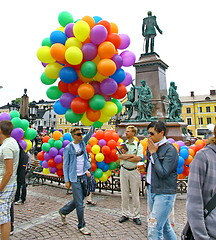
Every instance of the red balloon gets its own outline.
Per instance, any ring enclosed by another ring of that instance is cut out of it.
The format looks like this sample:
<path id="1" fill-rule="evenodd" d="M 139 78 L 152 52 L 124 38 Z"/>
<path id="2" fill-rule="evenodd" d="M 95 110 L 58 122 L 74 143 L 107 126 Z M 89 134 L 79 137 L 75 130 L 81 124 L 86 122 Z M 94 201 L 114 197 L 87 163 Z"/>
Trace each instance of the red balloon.
<path id="1" fill-rule="evenodd" d="M 44 136 L 42 139 L 43 144 L 44 143 L 47 143 L 50 138 L 49 136 Z"/>
<path id="2" fill-rule="evenodd" d="M 66 83 L 62 82 L 64 81 L 59 81 L 58 86 L 58 87 L 60 91 L 65 93 L 69 91 L 68 89 L 68 85 L 70 84 Z"/>
<path id="3" fill-rule="evenodd" d="M 105 131 L 104 134 L 104 140 L 108 141 L 107 142 L 112 139 L 112 133 L 107 131 Z"/>
<path id="4" fill-rule="evenodd" d="M 108 146 L 104 146 L 101 148 L 101 152 L 105 155 L 109 155 L 111 151 L 110 147 Z"/>
<path id="5" fill-rule="evenodd" d="M 109 156 L 105 156 L 104 160 L 102 160 L 106 163 L 108 163 L 112 162 L 112 160 Z"/>
<path id="6" fill-rule="evenodd" d="M 79 79 L 77 79 L 77 80 L 73 82 L 68 84 L 68 88 L 69 92 L 73 94 L 74 95 L 78 95 L 78 89 L 81 84 L 83 84 L 83 82 Z"/>
<path id="7" fill-rule="evenodd" d="M 116 49 L 120 46 L 121 42 L 121 40 L 120 36 L 116 33 L 110 33 L 107 38 L 106 41 L 110 41 L 114 45 Z"/>
<path id="8" fill-rule="evenodd" d="M 183 175 L 188 176 L 190 169 L 190 167 L 186 167 L 185 165 L 184 170 L 182 173 Z"/>
<path id="9" fill-rule="evenodd" d="M 113 133 L 112 134 L 112 139 L 116 141 L 116 143 L 119 139 L 119 135 L 115 132 Z"/>
<path id="10" fill-rule="evenodd" d="M 44 152 L 42 151 L 40 152 L 38 152 L 37 157 L 37 159 L 41 161 L 45 160 L 44 157 Z"/>
<path id="11" fill-rule="evenodd" d="M 122 84 L 118 84 L 118 87 L 115 93 L 110 96 L 117 99 L 121 99 L 125 97 L 127 92 L 127 91 L 126 87 Z"/>
<path id="12" fill-rule="evenodd" d="M 109 148 L 111 149 L 115 149 L 117 145 L 116 141 L 112 139 L 107 142 L 107 146 L 111 147 Z"/>
<path id="13" fill-rule="evenodd" d="M 91 146 L 92 145 L 88 144 L 86 146 L 86 150 L 89 154 L 91 151 Z"/>
<path id="14" fill-rule="evenodd" d="M 99 140 L 104 138 L 104 131 L 102 130 L 97 130 L 95 134 L 95 137 Z"/>
<path id="15" fill-rule="evenodd" d="M 102 25 L 106 28 L 108 33 L 110 32 L 111 26 L 109 22 L 105 20 L 103 20 L 99 21 L 96 25 Z"/>
<path id="16" fill-rule="evenodd" d="M 117 151 L 116 149 L 112 149 L 108 157 L 114 162 L 118 160 L 118 156 L 117 153 L 116 155 Z"/>
<path id="17" fill-rule="evenodd" d="M 63 168 L 63 162 L 62 162 L 58 164 L 56 164 L 56 168 L 59 170 L 62 170 Z"/>
<path id="18" fill-rule="evenodd" d="M 53 158 L 52 158 L 48 160 L 48 166 L 51 167 L 55 167 L 56 165 L 56 164 Z"/>
<path id="19" fill-rule="evenodd" d="M 77 97 L 73 99 L 71 103 L 71 108 L 75 113 L 80 114 L 81 114 L 87 111 L 88 107 L 89 107 L 88 102 L 88 101 L 83 99 L 79 97 Z"/>
<path id="20" fill-rule="evenodd" d="M 91 163 L 91 169 L 93 173 L 97 168 L 97 164 L 94 162 Z"/>
<path id="21" fill-rule="evenodd" d="M 63 170 L 59 170 L 59 168 L 56 172 L 57 175 L 61 177 L 62 175 L 63 177 Z"/>
<path id="22" fill-rule="evenodd" d="M 202 144 L 198 144 L 196 145 L 195 146 L 195 150 L 196 152 L 203 148 L 205 146 Z"/>
<path id="23" fill-rule="evenodd" d="M 86 112 L 86 116 L 89 120 L 93 122 L 98 121 L 101 115 L 101 112 L 100 111 L 96 111 L 92 109 L 91 110 L 90 106 Z"/>

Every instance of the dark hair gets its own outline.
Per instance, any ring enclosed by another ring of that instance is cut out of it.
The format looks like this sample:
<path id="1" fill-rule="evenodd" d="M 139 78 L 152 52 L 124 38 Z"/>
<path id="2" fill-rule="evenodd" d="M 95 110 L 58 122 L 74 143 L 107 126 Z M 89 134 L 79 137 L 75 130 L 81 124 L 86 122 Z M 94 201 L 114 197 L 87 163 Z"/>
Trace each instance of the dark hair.
<path id="1" fill-rule="evenodd" d="M 75 127 L 71 130 L 71 134 L 73 134 L 77 131 L 81 131 L 81 128 L 79 127 Z"/>
<path id="2" fill-rule="evenodd" d="M 159 120 L 160 121 L 154 121 L 150 123 L 147 127 L 147 131 L 149 128 L 154 128 L 156 132 L 157 131 L 159 133 L 162 131 L 164 131 L 164 136 L 166 133 L 166 126 L 164 122 Z"/>
<path id="3" fill-rule="evenodd" d="M 0 128 L 2 132 L 3 135 L 9 136 L 11 133 L 13 129 L 13 125 L 11 121 L 5 120 L 1 121 L 0 122 Z"/>

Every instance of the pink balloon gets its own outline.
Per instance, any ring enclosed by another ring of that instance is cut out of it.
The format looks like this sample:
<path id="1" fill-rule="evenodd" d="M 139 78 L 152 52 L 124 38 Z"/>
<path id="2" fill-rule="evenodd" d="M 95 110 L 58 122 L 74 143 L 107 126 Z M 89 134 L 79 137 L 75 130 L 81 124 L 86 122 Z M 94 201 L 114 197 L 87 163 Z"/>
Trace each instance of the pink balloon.
<path id="1" fill-rule="evenodd" d="M 119 55 L 122 57 L 123 61 L 123 66 L 127 67 L 131 66 L 135 63 L 136 59 L 136 57 L 134 53 L 128 50 L 124 51 Z"/>
<path id="2" fill-rule="evenodd" d="M 132 76 L 129 72 L 125 72 L 126 74 L 125 79 L 120 83 L 126 86 L 129 86 L 131 84 L 132 80 Z"/>
<path id="3" fill-rule="evenodd" d="M 130 39 L 128 35 L 124 34 L 119 34 L 119 35 L 121 39 L 121 43 L 119 47 L 117 48 L 120 49 L 126 49 L 130 44 Z"/>
<path id="4" fill-rule="evenodd" d="M 93 43 L 97 45 L 98 45 L 106 40 L 107 36 L 108 35 L 107 30 L 104 26 L 100 25 L 98 25 L 94 26 L 91 30 L 90 34 L 90 38 L 92 42 Z"/>

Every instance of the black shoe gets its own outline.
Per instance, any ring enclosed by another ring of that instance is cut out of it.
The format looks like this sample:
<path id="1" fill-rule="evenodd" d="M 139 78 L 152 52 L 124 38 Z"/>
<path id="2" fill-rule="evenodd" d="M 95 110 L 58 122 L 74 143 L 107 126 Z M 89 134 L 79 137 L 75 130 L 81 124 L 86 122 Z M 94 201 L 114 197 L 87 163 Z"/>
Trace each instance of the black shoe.
<path id="1" fill-rule="evenodd" d="M 119 222 L 121 223 L 125 222 L 129 220 L 129 218 L 123 215 L 123 216 L 120 217 Z"/>
<path id="2" fill-rule="evenodd" d="M 133 222 L 135 222 L 136 225 L 141 225 L 142 223 L 140 219 L 139 218 L 135 218 L 134 217 Z"/>

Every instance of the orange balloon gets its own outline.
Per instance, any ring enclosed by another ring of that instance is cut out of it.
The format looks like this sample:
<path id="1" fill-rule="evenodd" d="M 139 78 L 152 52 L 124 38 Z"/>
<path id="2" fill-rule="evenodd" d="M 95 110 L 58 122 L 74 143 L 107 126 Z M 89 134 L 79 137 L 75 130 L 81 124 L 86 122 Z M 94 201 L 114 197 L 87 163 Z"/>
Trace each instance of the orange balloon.
<path id="1" fill-rule="evenodd" d="M 89 36 L 84 42 L 82 42 L 83 45 L 87 43 L 91 43 L 91 40 Z"/>
<path id="2" fill-rule="evenodd" d="M 63 169 L 63 162 L 62 162 L 58 164 L 56 164 L 56 168 L 59 170 Z"/>
<path id="3" fill-rule="evenodd" d="M 190 154 L 186 160 L 185 158 L 185 165 L 190 165 L 190 164 L 193 160 L 193 158 Z"/>
<path id="4" fill-rule="evenodd" d="M 110 59 L 103 59 L 99 61 L 97 67 L 99 73 L 104 76 L 109 76 L 114 74 L 116 70 L 116 66 L 114 62 L 115 61 L 113 61 Z"/>
<path id="5" fill-rule="evenodd" d="M 183 172 L 181 173 L 186 176 L 188 176 L 189 175 L 190 167 L 186 167 L 185 165 Z"/>
<path id="6" fill-rule="evenodd" d="M 208 140 L 206 139 L 202 139 L 204 146 L 206 146 Z"/>
<path id="7" fill-rule="evenodd" d="M 105 155 L 109 155 L 111 151 L 110 147 L 105 145 L 105 147 L 104 145 L 101 149 L 101 152 Z"/>
<path id="8" fill-rule="evenodd" d="M 126 89 L 125 85 L 122 84 L 118 84 L 118 87 L 115 93 L 110 96 L 117 99 L 121 99 L 125 97 L 127 93 L 127 89 Z"/>
<path id="9" fill-rule="evenodd" d="M 121 42 L 121 40 L 120 36 L 116 33 L 110 33 L 107 38 L 106 41 L 110 41 L 114 45 L 116 49 L 120 46 Z"/>
<path id="10" fill-rule="evenodd" d="M 91 152 L 89 154 L 91 158 L 91 162 L 94 162 L 95 160 L 95 154 Z M 90 144 L 90 146 L 91 146 L 91 145 Z"/>
<path id="11" fill-rule="evenodd" d="M 196 146 L 194 145 L 190 146 L 189 149 L 192 149 L 194 152 L 194 156 L 196 152 Z M 190 152 L 188 153 L 193 156 Z"/>
<path id="12" fill-rule="evenodd" d="M 89 106 L 88 105 L 88 101 L 83 99 L 79 97 L 77 97 L 73 99 L 70 106 L 73 111 L 78 114 L 82 114 L 83 113 L 87 111 L 85 110 L 87 110 Z"/>
<path id="13" fill-rule="evenodd" d="M 49 136 L 44 136 L 42 139 L 43 144 L 44 143 L 47 143 L 50 138 Z"/>
<path id="14" fill-rule="evenodd" d="M 203 148 L 205 146 L 202 144 L 197 144 L 195 147 L 196 152 Z"/>
<path id="15" fill-rule="evenodd" d="M 108 41 L 104 41 L 106 42 L 101 43 L 98 48 L 98 55 L 99 55 L 101 59 L 112 58 L 114 55 L 116 50 L 114 44 Z"/>
<path id="16" fill-rule="evenodd" d="M 109 22 L 105 20 L 103 20 L 99 21 L 96 25 L 102 25 L 106 28 L 108 33 L 110 32 L 111 26 Z"/>
<path id="17" fill-rule="evenodd" d="M 113 33 L 118 33 L 118 28 L 117 24 L 116 24 L 112 22 L 110 24 L 111 27 L 110 32 Z"/>
<path id="18" fill-rule="evenodd" d="M 91 146 L 92 145 L 88 144 L 86 146 L 86 150 L 89 154 L 91 151 Z"/>
<path id="19" fill-rule="evenodd" d="M 42 151 L 40 152 L 38 152 L 37 157 L 37 159 L 41 161 L 45 160 L 44 157 L 44 152 Z"/>
<path id="20" fill-rule="evenodd" d="M 189 156 L 190 154 L 193 158 L 195 154 L 195 153 L 194 149 L 193 149 L 189 147 L 188 152 L 189 152 Z"/>
<path id="21" fill-rule="evenodd" d="M 52 135 L 52 138 L 56 139 L 54 140 L 58 140 L 62 137 L 62 133 L 59 131 L 54 131 Z"/>
<path id="22" fill-rule="evenodd" d="M 95 21 L 94 18 L 93 18 L 90 16 L 85 16 L 81 19 L 86 22 L 87 22 L 90 27 L 91 30 L 95 25 Z"/>
<path id="23" fill-rule="evenodd" d="M 95 163 L 91 163 L 91 169 L 93 173 L 97 168 L 97 164 Z"/>
<path id="24" fill-rule="evenodd" d="M 83 84 L 83 82 L 79 79 L 77 79 L 77 80 L 73 82 L 68 84 L 68 91 L 74 95 L 78 95 L 78 89 L 81 84 Z"/>
<path id="25" fill-rule="evenodd" d="M 82 71 L 77 71 L 79 79 L 83 81 L 82 82 L 86 83 L 91 82 L 93 78 L 88 78 L 83 76 L 81 72 Z"/>
<path id="26" fill-rule="evenodd" d="M 116 143 L 119 139 L 119 135 L 115 132 L 113 133 L 112 134 L 112 139 L 116 141 Z"/>
<path id="27" fill-rule="evenodd" d="M 95 136 L 98 140 L 103 139 L 104 135 L 104 131 L 102 130 L 98 130 L 95 132 Z"/>
<path id="28" fill-rule="evenodd" d="M 177 152 L 179 152 L 179 145 L 176 143 L 172 143 L 175 148 L 176 148 Z"/>
<path id="29" fill-rule="evenodd" d="M 185 177 L 185 175 L 183 174 L 178 174 L 177 180 L 178 179 L 184 179 Z"/>
<path id="30" fill-rule="evenodd" d="M 86 112 L 86 116 L 89 120 L 93 122 L 98 121 L 101 115 L 101 112 L 100 111 L 96 111 L 90 108 L 88 108 Z"/>
<path id="31" fill-rule="evenodd" d="M 195 145 L 199 145 L 200 144 L 204 145 L 204 144 L 203 140 L 199 139 L 197 141 L 196 139 Z"/>
<path id="32" fill-rule="evenodd" d="M 90 146 L 97 145 L 98 141 L 99 140 L 95 137 L 91 137 L 88 142 L 90 143 L 88 144 L 92 145 Z"/>
<path id="33" fill-rule="evenodd" d="M 56 43 L 52 45 L 50 49 L 51 56 L 58 61 L 65 61 L 65 53 L 66 49 L 65 45 L 64 45 L 60 43 Z"/>
<path id="34" fill-rule="evenodd" d="M 94 95 L 94 88 L 91 84 L 85 83 L 81 84 L 78 88 L 78 94 L 80 97 L 81 98 L 87 100 L 91 99 Z"/>

